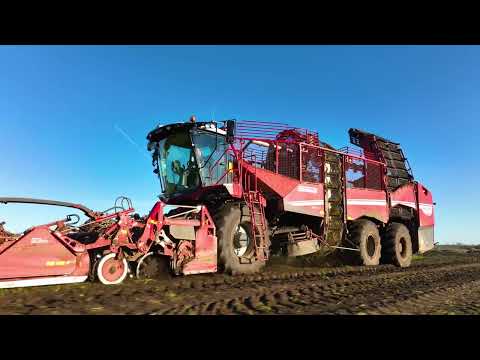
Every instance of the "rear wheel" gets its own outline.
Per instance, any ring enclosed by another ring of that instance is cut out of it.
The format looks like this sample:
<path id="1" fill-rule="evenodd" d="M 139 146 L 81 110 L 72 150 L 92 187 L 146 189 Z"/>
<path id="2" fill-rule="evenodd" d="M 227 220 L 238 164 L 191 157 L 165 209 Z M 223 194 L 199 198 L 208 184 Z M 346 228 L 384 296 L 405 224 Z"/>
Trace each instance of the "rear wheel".
<path id="1" fill-rule="evenodd" d="M 112 285 L 119 284 L 124 281 L 127 276 L 128 272 L 128 264 L 125 258 L 121 259 L 117 259 L 117 254 L 113 253 L 109 253 L 101 258 L 97 265 L 96 272 L 97 276 L 101 283 L 108 285 Z"/>
<path id="2" fill-rule="evenodd" d="M 381 239 L 376 225 L 370 221 L 365 219 L 361 219 L 353 222 L 350 229 L 350 237 L 352 241 L 360 249 L 360 255 L 357 259 L 357 262 L 364 265 L 371 266 L 379 265 L 381 254 Z"/>
<path id="3" fill-rule="evenodd" d="M 214 217 L 217 230 L 218 248 L 218 256 L 220 268 L 225 272 L 233 275 L 245 273 L 254 273 L 260 271 L 265 265 L 265 261 L 260 261 L 255 258 L 255 246 L 251 231 L 252 227 L 250 216 L 246 207 L 241 208 L 238 204 L 226 204 Z M 268 247 L 270 244 L 268 230 L 265 235 Z"/>
<path id="4" fill-rule="evenodd" d="M 392 222 L 388 225 L 383 236 L 382 258 L 382 262 L 389 264 L 393 264 L 400 267 L 406 267 L 410 266 L 412 258 L 412 244 L 410 234 L 408 229 L 404 224 Z"/>

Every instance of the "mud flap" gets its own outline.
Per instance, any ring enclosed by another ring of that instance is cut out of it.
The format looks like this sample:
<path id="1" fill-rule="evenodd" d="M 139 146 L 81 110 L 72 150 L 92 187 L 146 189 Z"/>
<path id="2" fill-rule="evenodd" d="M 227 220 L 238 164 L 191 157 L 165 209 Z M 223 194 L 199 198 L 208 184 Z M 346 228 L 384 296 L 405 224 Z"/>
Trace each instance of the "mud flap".
<path id="1" fill-rule="evenodd" d="M 419 251 L 417 251 L 421 254 L 433 249 L 434 247 L 434 227 L 432 226 L 427 226 L 423 227 L 418 228 Z"/>
<path id="2" fill-rule="evenodd" d="M 197 229 L 192 226 L 174 226 L 170 225 L 170 233 L 179 238 L 192 242 L 194 247 L 194 258 L 188 261 L 180 270 L 181 273 L 185 275 L 216 272 L 217 270 L 217 238 L 215 234 L 215 226 L 206 208 L 202 206 L 202 215 L 200 225 Z"/>

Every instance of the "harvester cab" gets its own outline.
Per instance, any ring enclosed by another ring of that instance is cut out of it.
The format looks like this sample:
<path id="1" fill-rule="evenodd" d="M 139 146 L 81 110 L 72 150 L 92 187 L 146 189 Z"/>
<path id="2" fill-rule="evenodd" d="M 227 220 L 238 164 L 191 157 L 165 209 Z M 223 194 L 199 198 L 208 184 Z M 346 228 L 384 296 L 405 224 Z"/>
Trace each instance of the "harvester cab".
<path id="1" fill-rule="evenodd" d="M 185 123 L 176 123 L 158 127 L 148 134 L 147 138 L 149 142 L 148 148 L 152 153 L 154 171 L 159 177 L 164 198 L 174 198 L 180 195 L 191 194 L 203 187 L 215 185 L 219 182 L 222 172 L 228 165 L 226 160 L 227 140 L 227 131 L 223 128 L 219 128 L 215 122 L 187 122 Z"/>

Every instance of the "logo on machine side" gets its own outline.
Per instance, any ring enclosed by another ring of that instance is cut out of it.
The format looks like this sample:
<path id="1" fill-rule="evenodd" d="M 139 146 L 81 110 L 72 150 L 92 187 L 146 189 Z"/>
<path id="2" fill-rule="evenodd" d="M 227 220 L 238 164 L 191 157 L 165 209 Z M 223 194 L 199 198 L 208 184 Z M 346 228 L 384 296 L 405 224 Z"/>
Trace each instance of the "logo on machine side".
<path id="1" fill-rule="evenodd" d="M 32 238 L 31 240 L 31 244 L 47 244 L 48 242 L 48 240 L 47 239 L 37 238 Z"/>
<path id="2" fill-rule="evenodd" d="M 48 261 L 44 264 L 47 266 L 67 266 L 67 265 L 75 263 L 75 261 L 71 260 L 67 260 L 69 261 Z"/>

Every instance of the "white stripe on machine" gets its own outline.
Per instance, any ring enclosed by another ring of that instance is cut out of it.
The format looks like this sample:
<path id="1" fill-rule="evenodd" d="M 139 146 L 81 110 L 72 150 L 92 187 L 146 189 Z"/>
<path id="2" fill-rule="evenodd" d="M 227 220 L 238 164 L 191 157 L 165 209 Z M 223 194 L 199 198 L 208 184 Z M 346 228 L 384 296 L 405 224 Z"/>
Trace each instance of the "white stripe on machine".
<path id="1" fill-rule="evenodd" d="M 72 283 L 77 283 L 85 281 L 87 278 L 87 276 L 55 276 L 55 277 L 27 279 L 8 281 L 0 281 L 0 288 L 6 288 L 27 287 L 31 286 L 52 285 Z"/>
<path id="2" fill-rule="evenodd" d="M 384 200 L 361 199 L 360 199 L 348 199 L 347 202 L 348 205 L 361 205 L 382 206 L 386 206 L 386 201 Z M 287 204 L 293 206 L 305 206 L 324 205 L 324 200 L 302 200 L 300 201 L 288 201 Z"/>
<path id="3" fill-rule="evenodd" d="M 422 212 L 427 216 L 431 216 L 433 212 L 433 205 L 431 204 L 423 203 L 419 203 L 419 207 Z M 392 206 L 401 205 L 402 205 L 416 209 L 416 204 L 413 202 L 402 201 L 398 201 L 392 200 Z"/>
<path id="4" fill-rule="evenodd" d="M 347 199 L 347 205 L 352 206 L 381 206 L 385 207 L 387 204 L 386 200 L 370 199 Z M 324 205 L 324 200 L 298 200 L 296 201 L 286 201 L 286 204 L 292 206 L 319 206 Z M 429 216 L 432 214 L 433 209 L 433 205 L 430 204 L 420 203 L 419 206 L 423 213 Z M 412 202 L 402 201 L 392 201 L 392 206 L 401 205 L 408 206 L 416 209 L 416 204 Z"/>
<path id="5" fill-rule="evenodd" d="M 387 203 L 386 200 L 366 199 L 347 199 L 347 205 L 360 205 L 379 206 L 386 206 Z"/>
<path id="6" fill-rule="evenodd" d="M 324 200 L 306 200 L 302 201 L 287 201 L 287 204 L 293 206 L 311 206 L 322 205 L 324 204 Z"/>
<path id="7" fill-rule="evenodd" d="M 394 206 L 398 205 L 402 205 L 410 207 L 416 208 L 416 204 L 414 202 L 402 201 L 392 200 L 391 205 Z"/>

